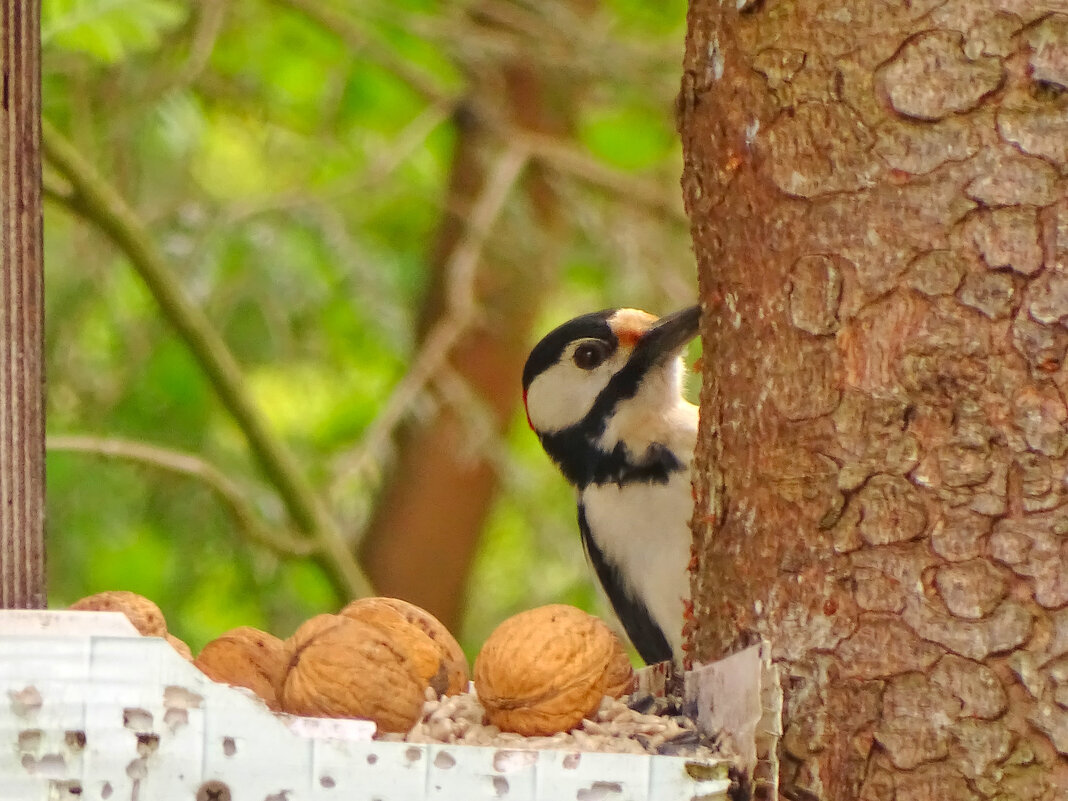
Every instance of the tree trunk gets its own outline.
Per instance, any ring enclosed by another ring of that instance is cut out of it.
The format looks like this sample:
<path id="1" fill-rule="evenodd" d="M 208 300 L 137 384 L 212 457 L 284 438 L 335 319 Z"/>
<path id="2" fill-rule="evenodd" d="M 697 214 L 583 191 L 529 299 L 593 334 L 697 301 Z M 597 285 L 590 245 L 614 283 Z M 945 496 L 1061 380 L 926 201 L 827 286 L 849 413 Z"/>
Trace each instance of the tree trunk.
<path id="1" fill-rule="evenodd" d="M 390 472 L 362 546 L 362 558 L 378 593 L 404 598 L 429 610 L 451 628 L 459 627 L 468 572 L 500 481 L 491 454 L 513 417 L 519 401 L 519 376 L 529 348 L 529 334 L 547 287 L 551 286 L 558 252 L 550 245 L 559 237 L 562 224 L 558 200 L 543 167 L 533 162 L 526 169 L 521 186 L 531 216 L 497 226 L 479 263 L 475 291 L 483 317 L 452 349 L 447 365 L 471 392 L 471 399 L 483 405 L 489 431 L 479 431 L 463 413 L 463 403 L 444 401 L 429 418 L 410 421 L 401 433 L 395 468 Z M 457 113 L 458 134 L 442 225 L 430 261 L 433 272 L 421 314 L 418 347 L 425 347 L 428 335 L 450 314 L 448 265 L 466 238 L 469 212 L 487 187 L 487 163 L 509 131 L 570 137 L 576 103 L 576 87 L 564 76 L 550 74 L 507 57 L 489 67 L 484 64 L 473 70 L 470 105 Z M 532 238 L 540 244 L 541 253 L 523 252 L 522 242 Z M 590 0 L 572 0 L 577 9 L 591 10 Z"/>
<path id="2" fill-rule="evenodd" d="M 41 608 L 45 607 L 44 496 L 43 303 L 40 132 L 40 8 L 38 0 L 4 0 L 0 12 L 0 188 L 0 608 Z"/>
<path id="3" fill-rule="evenodd" d="M 685 151 L 683 186 L 699 261 L 705 347 L 701 429 L 696 464 L 695 658 L 712 661 L 759 636 L 768 639 L 782 671 L 785 696 L 781 788 L 790 799 L 1054 799 L 1068 796 L 1068 444 L 1065 353 L 1068 336 L 1068 15 L 1039 0 L 964 0 L 872 3 L 867 0 L 742 0 L 738 3 L 692 2 L 679 116 Z"/>

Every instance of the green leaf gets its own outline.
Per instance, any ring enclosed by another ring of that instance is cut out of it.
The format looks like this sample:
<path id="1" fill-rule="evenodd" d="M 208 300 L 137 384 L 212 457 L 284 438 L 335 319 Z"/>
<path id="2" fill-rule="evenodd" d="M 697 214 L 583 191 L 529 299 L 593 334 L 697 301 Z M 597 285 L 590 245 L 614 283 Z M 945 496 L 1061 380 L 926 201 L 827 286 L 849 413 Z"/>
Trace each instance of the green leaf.
<path id="1" fill-rule="evenodd" d="M 119 62 L 134 52 L 152 50 L 159 46 L 164 34 L 185 21 L 187 10 L 185 5 L 171 0 L 42 0 L 42 43 L 44 47 L 52 47 L 82 53 L 104 63 Z"/>

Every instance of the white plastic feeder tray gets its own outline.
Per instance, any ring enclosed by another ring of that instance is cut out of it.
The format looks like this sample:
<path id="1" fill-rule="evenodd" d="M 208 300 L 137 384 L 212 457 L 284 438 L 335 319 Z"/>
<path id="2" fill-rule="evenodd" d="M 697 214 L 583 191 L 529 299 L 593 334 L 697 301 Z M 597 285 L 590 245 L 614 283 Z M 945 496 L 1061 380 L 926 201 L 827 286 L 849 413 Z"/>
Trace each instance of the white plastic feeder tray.
<path id="1" fill-rule="evenodd" d="M 140 637 L 121 613 L 0 611 L 0 800 L 5 801 L 57 801 L 61 799 L 117 801 L 395 801 L 505 799 L 509 801 L 710 801 L 728 798 L 727 763 L 678 757 L 382 742 L 372 740 L 373 723 L 299 718 L 272 713 L 258 700 L 237 689 L 210 681 L 161 639 Z"/>

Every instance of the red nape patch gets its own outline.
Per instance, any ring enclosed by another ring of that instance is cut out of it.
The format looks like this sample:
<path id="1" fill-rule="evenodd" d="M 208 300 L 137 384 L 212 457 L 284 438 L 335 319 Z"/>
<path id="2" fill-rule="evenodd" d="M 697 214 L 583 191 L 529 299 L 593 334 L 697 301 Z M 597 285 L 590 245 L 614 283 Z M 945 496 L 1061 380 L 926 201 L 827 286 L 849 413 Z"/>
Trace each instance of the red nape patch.
<path id="1" fill-rule="evenodd" d="M 533 432 L 534 427 L 530 417 L 528 408 L 527 407 L 527 391 L 525 388 L 523 391 L 523 400 L 524 410 L 529 427 Z"/>
<path id="2" fill-rule="evenodd" d="M 627 327 L 616 331 L 616 336 L 619 344 L 627 348 L 633 348 L 635 344 L 639 341 L 645 332 L 640 329 Z"/>
<path id="3" fill-rule="evenodd" d="M 621 309 L 616 311 L 608 321 L 620 345 L 628 349 L 633 348 L 640 339 L 646 334 L 657 318 L 653 315 L 639 309 Z"/>

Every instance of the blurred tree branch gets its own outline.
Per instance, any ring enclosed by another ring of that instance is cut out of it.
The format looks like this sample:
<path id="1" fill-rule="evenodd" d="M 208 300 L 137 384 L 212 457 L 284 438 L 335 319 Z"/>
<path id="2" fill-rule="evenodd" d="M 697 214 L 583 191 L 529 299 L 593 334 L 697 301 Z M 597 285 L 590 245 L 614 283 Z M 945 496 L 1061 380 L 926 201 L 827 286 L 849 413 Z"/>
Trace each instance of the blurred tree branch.
<path id="1" fill-rule="evenodd" d="M 46 445 L 49 451 L 89 454 L 105 458 L 126 460 L 173 473 L 200 481 L 216 494 L 226 507 L 238 529 L 250 540 L 265 546 L 283 556 L 302 557 L 314 554 L 317 550 L 317 544 L 309 538 L 296 536 L 264 526 L 257 512 L 236 484 L 217 467 L 195 455 L 131 440 L 85 436 L 49 436 Z"/>
<path id="2" fill-rule="evenodd" d="M 678 192 L 656 182 L 611 167 L 581 151 L 570 142 L 558 136 L 515 130 L 502 130 L 501 135 L 528 148 L 532 158 L 558 173 L 569 176 L 616 195 L 621 202 L 640 204 L 666 216 L 670 220 L 689 226 L 689 222 Z"/>
<path id="3" fill-rule="evenodd" d="M 569 140 L 548 132 L 531 130 L 502 114 L 498 106 L 478 102 L 478 95 L 474 95 L 474 102 L 468 103 L 465 113 L 478 115 L 483 123 L 495 130 L 502 141 L 523 144 L 533 158 L 549 168 L 619 196 L 621 201 L 639 203 L 689 226 L 676 185 L 666 186 L 612 167 L 586 154 Z M 327 6 L 319 0 L 275 0 L 276 4 L 294 9 L 335 34 L 354 50 L 364 50 L 370 58 L 390 70 L 436 108 L 450 109 L 459 106 L 461 93 L 450 91 L 430 76 L 417 70 L 376 41 L 351 17 Z M 522 42 L 488 55 L 493 58 L 527 59 L 540 53 L 539 49 L 529 47 L 532 39 L 547 47 L 551 33 L 572 33 L 583 30 L 583 24 L 560 25 L 559 14 L 550 27 L 543 14 L 526 13 L 511 4 L 479 3 L 477 13 L 491 19 L 496 23 L 506 22 Z M 477 32 L 498 37 L 502 35 L 502 26 L 474 26 L 467 22 L 436 31 L 438 38 L 446 39 L 454 45 L 461 39 L 468 42 Z M 578 47 L 572 42 L 555 54 L 555 64 L 577 53 L 601 51 L 596 46 Z M 588 16 L 566 3 L 555 4 L 554 8 L 567 15 L 569 22 L 588 23 Z M 389 12 L 395 18 L 399 11 L 392 7 Z M 422 33 L 429 35 L 431 28 Z"/>
<path id="4" fill-rule="evenodd" d="M 426 100 L 432 104 L 451 103 L 454 98 L 454 93 L 445 88 L 438 80 L 407 62 L 379 43 L 362 29 L 354 19 L 316 0 L 273 0 L 276 4 L 296 11 L 323 27 L 332 31 L 354 51 L 364 53 L 371 59 L 384 67 L 401 79 Z"/>
<path id="5" fill-rule="evenodd" d="M 189 52 L 186 60 L 168 88 L 172 89 L 193 84 L 209 64 L 211 55 L 223 28 L 229 0 L 201 0 L 195 6 L 197 13 L 196 23 L 190 39 Z"/>
<path id="6" fill-rule="evenodd" d="M 448 625 L 458 625 L 472 558 L 499 486 L 498 463 L 487 440 L 503 437 L 518 404 L 517 383 L 535 317 L 557 271 L 558 246 L 566 225 L 549 165 L 535 158 L 527 135 L 566 138 L 572 131 L 580 93 L 568 74 L 520 58 L 494 56 L 480 60 L 456 56 L 467 74 L 468 86 L 454 117 L 457 134 L 441 224 L 429 260 L 431 274 L 419 321 L 419 342 L 413 366 L 355 455 L 364 467 L 396 436 L 397 456 L 385 480 L 360 550 L 377 587 L 426 607 Z M 489 225 L 507 198 L 507 213 L 489 236 Z M 415 415 L 420 401 L 434 406 L 432 415 Z M 469 11 L 474 25 L 492 24 L 478 18 L 478 4 Z M 592 2 L 573 0 L 574 7 L 589 12 Z M 530 42 L 534 47 L 551 46 L 549 42 Z"/>
<path id="7" fill-rule="evenodd" d="M 361 474 L 386 458 L 386 447 L 399 425 L 410 412 L 417 398 L 436 377 L 448 360 L 452 349 L 469 331 L 477 315 L 477 300 L 475 290 L 476 271 L 488 237 L 527 161 L 527 153 L 523 149 L 510 147 L 500 157 L 470 211 L 462 240 L 449 255 L 444 271 L 447 277 L 446 298 L 447 311 L 424 336 L 410 367 L 362 439 L 357 451 L 345 459 L 342 478 L 352 474 Z"/>
<path id="8" fill-rule="evenodd" d="M 107 235 L 123 251 L 159 305 L 162 312 L 189 349 L 246 438 L 256 461 L 281 497 L 296 526 L 319 544 L 317 559 L 331 577 L 338 593 L 347 597 L 372 594 L 370 584 L 336 524 L 315 493 L 288 448 L 270 430 L 254 399 L 249 393 L 238 363 L 205 314 L 190 302 L 144 223 L 110 184 L 102 178 L 80 152 L 45 119 L 42 123 L 42 148 L 49 163 L 70 183 L 70 195 L 50 195 Z"/>
<path id="9" fill-rule="evenodd" d="M 284 212 L 311 207 L 320 207 L 320 211 L 334 209 L 344 197 L 359 194 L 371 194 L 387 183 L 401 166 L 426 145 L 426 141 L 436 130 L 450 121 L 458 101 L 442 101 L 428 106 L 397 134 L 364 172 L 355 173 L 316 193 L 305 191 L 290 191 L 266 197 L 235 202 L 217 221 L 217 227 L 231 227 L 258 215 L 271 212 Z"/>

